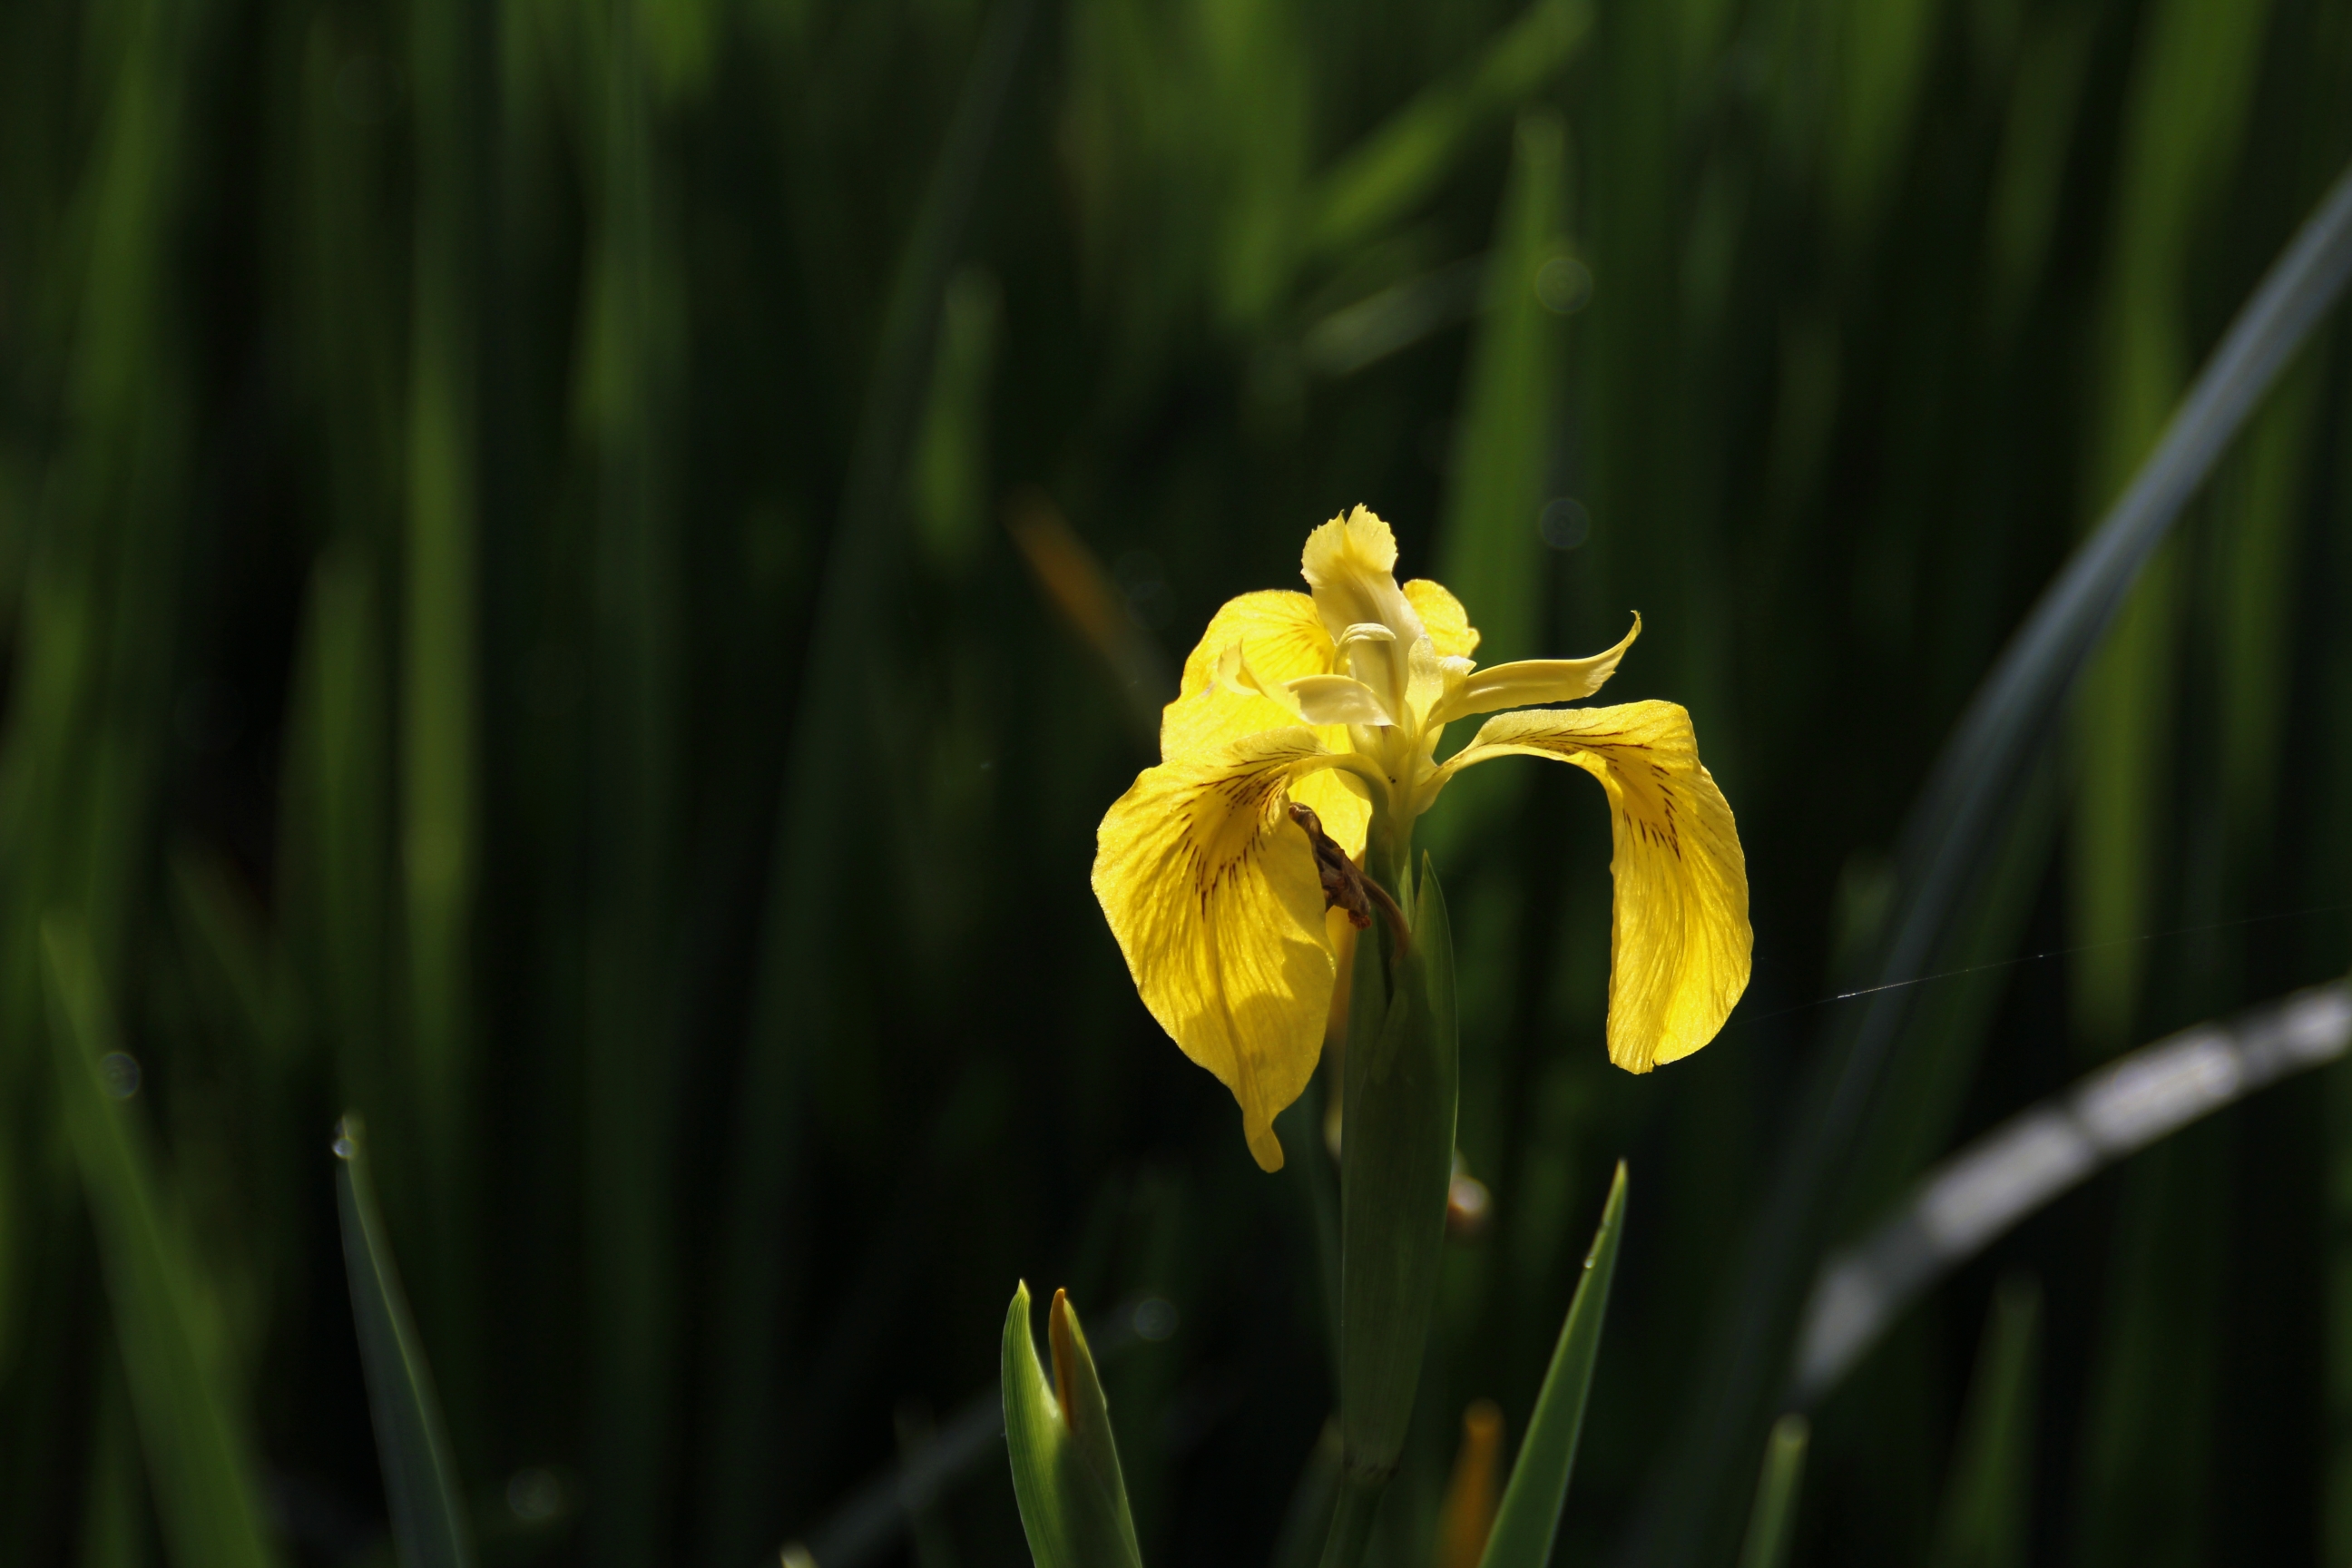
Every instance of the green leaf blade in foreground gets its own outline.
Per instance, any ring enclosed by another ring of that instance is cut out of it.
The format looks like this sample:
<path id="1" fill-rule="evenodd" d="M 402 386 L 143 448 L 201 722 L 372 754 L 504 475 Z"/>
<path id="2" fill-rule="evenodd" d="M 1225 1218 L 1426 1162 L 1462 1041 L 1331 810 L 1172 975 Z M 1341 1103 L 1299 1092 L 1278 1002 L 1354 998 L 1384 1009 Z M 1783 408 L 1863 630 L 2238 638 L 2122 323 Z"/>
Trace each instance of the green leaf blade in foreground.
<path id="1" fill-rule="evenodd" d="M 338 1156 L 337 1190 L 347 1274 L 394 1539 L 404 1568 L 470 1568 L 474 1558 L 438 1404 L 374 1198 L 361 1121 L 348 1112 L 339 1124 L 333 1150 Z"/>
<path id="2" fill-rule="evenodd" d="M 1481 1561 L 1481 1568 L 1540 1568 L 1549 1563 L 1576 1455 L 1619 1247 L 1627 1186 L 1626 1167 L 1619 1162 L 1584 1268 Z"/>
<path id="3" fill-rule="evenodd" d="M 1793 1531 L 1797 1499 L 1809 1442 L 1809 1426 L 1804 1417 L 1793 1414 L 1782 1415 L 1770 1431 L 1745 1542 L 1739 1561 L 1739 1568 L 1778 1568 L 1786 1560 Z"/>
<path id="4" fill-rule="evenodd" d="M 1075 1314 L 1058 1295 L 1054 1310 L 1055 1375 L 1050 1378 L 1037 1359 L 1031 1329 L 1029 1295 L 1024 1282 L 1018 1285 L 1005 1320 L 1000 1356 L 1007 1447 L 1021 1518 L 1036 1568 L 1140 1568 L 1140 1558 L 1100 1384 Z"/>
<path id="5" fill-rule="evenodd" d="M 108 1083 L 101 1059 L 119 1047 L 93 954 L 79 924 L 53 917 L 42 924 L 44 967 L 63 1120 L 94 1224 L 117 1337 L 168 1555 L 180 1568 L 270 1568 L 276 1560 L 263 1533 L 249 1452 L 222 1387 L 209 1339 L 199 1321 L 184 1247 L 161 1210 L 146 1152 Z"/>

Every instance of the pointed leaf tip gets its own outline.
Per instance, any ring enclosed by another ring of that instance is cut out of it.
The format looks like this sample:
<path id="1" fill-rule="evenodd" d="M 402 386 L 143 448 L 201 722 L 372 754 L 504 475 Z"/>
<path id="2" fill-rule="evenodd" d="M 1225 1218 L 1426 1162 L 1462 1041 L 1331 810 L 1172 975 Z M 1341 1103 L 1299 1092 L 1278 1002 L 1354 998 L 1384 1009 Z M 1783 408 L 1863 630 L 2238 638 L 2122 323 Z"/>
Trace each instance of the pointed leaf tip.
<path id="1" fill-rule="evenodd" d="M 1549 1563 L 1574 1462 L 1615 1264 L 1628 1186 L 1627 1166 L 1622 1159 L 1616 1166 L 1604 1208 L 1512 1474 L 1480 1563 L 1482 1568 L 1542 1568 Z"/>
<path id="2" fill-rule="evenodd" d="M 1057 1290 L 1048 1311 L 1048 1340 L 1054 1368 L 1050 1377 L 1038 1358 L 1031 1324 L 1026 1282 L 1017 1287 L 1006 1318 L 1001 1351 L 1001 1375 L 1008 1452 L 1024 1528 L 1037 1568 L 1141 1568 L 1105 1399 L 1077 1315 L 1063 1291 Z"/>

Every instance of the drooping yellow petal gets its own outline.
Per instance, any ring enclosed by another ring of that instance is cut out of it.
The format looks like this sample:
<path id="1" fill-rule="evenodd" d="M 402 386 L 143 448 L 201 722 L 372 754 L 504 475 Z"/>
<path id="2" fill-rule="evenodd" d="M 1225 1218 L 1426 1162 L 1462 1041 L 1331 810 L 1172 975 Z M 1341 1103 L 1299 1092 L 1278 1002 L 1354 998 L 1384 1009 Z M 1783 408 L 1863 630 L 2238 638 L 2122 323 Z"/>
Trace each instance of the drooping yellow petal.
<path id="1" fill-rule="evenodd" d="M 1430 715 L 1432 722 L 1443 722 L 1481 712 L 1576 700 L 1592 695 L 1607 681 L 1642 630 L 1638 614 L 1632 627 L 1620 643 L 1600 654 L 1582 659 L 1516 661 L 1475 670 L 1453 688 Z"/>
<path id="2" fill-rule="evenodd" d="M 1414 579 L 1402 584 L 1402 592 L 1416 613 L 1440 658 L 1466 658 L 1475 650 L 1482 635 L 1469 624 L 1465 607 L 1450 591 L 1433 580 Z"/>
<path id="3" fill-rule="evenodd" d="M 1294 727 L 1246 738 L 1220 758 L 1166 763 L 1144 771 L 1100 824 L 1092 885 L 1146 1005 L 1187 1056 L 1225 1083 L 1240 1106 L 1250 1150 L 1263 1169 L 1279 1170 L 1284 1155 L 1271 1121 L 1300 1094 L 1318 1058 L 1335 973 L 1320 883 L 1307 837 L 1286 812 L 1297 785 L 1323 782 L 1333 760 L 1309 728 Z"/>
<path id="4" fill-rule="evenodd" d="M 1712 1039 L 1748 984 L 1751 945 L 1744 859 L 1731 809 L 1699 759 L 1687 712 L 1671 702 L 1643 701 L 1609 708 L 1520 711 L 1498 715 L 1442 771 L 1445 774 L 1501 754 L 1545 755 L 1580 766 L 1601 782 L 1612 807 L 1614 891 L 1608 1043 L 1612 1061 L 1635 1073 L 1693 1053 Z"/>

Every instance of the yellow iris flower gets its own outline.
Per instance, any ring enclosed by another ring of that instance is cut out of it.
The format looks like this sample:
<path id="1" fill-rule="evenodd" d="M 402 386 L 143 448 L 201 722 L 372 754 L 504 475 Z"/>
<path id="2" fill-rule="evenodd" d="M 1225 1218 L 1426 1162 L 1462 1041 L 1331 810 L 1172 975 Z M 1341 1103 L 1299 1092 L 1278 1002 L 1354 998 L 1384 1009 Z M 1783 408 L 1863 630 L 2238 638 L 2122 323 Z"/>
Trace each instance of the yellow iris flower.
<path id="1" fill-rule="evenodd" d="M 1272 590 L 1240 595 L 1219 610 L 1184 666 L 1180 694 L 1162 712 L 1160 764 L 1145 770 L 1102 819 L 1091 882 L 1147 1006 L 1187 1055 L 1234 1093 L 1252 1154 L 1269 1172 L 1284 1163 L 1272 1119 L 1302 1092 L 1318 1059 L 1334 985 L 1335 954 L 1312 841 L 1287 807 L 1306 804 L 1338 846 L 1394 888 L 1405 867 L 1412 824 L 1459 770 L 1504 755 L 1545 756 L 1582 767 L 1604 786 L 1612 815 L 1614 899 L 1607 1040 L 1612 1061 L 1636 1073 L 1696 1052 L 1715 1036 L 1748 984 L 1751 943 L 1744 861 L 1730 808 L 1699 759 L 1686 710 L 1662 700 L 1583 710 L 1537 707 L 1590 697 L 1609 677 L 1641 629 L 1590 659 L 1513 662 L 1479 670 L 1469 658 L 1480 637 L 1454 595 L 1432 581 L 1395 582 L 1393 533 L 1362 506 L 1313 531 L 1302 556 L 1310 594 Z M 1470 742 L 1441 763 L 1434 751 L 1450 721 L 1493 712 Z"/>

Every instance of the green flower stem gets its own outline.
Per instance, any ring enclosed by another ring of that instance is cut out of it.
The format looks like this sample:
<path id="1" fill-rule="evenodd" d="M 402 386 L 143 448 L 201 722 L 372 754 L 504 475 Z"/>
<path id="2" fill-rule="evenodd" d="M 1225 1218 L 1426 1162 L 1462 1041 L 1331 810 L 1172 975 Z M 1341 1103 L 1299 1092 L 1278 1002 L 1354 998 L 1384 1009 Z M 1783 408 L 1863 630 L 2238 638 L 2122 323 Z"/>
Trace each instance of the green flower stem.
<path id="1" fill-rule="evenodd" d="M 1349 1568 L 1360 1559 L 1379 1495 L 1397 1468 L 1415 1393 L 1440 1262 L 1457 1098 L 1457 1046 L 1450 926 L 1435 877 L 1424 858 L 1417 882 L 1398 887 L 1399 903 L 1410 912 L 1413 942 L 1402 954 L 1382 930 L 1367 931 L 1358 948 L 1344 1077 L 1340 1345 L 1342 1490 L 1324 1557 L 1326 1568 Z"/>

